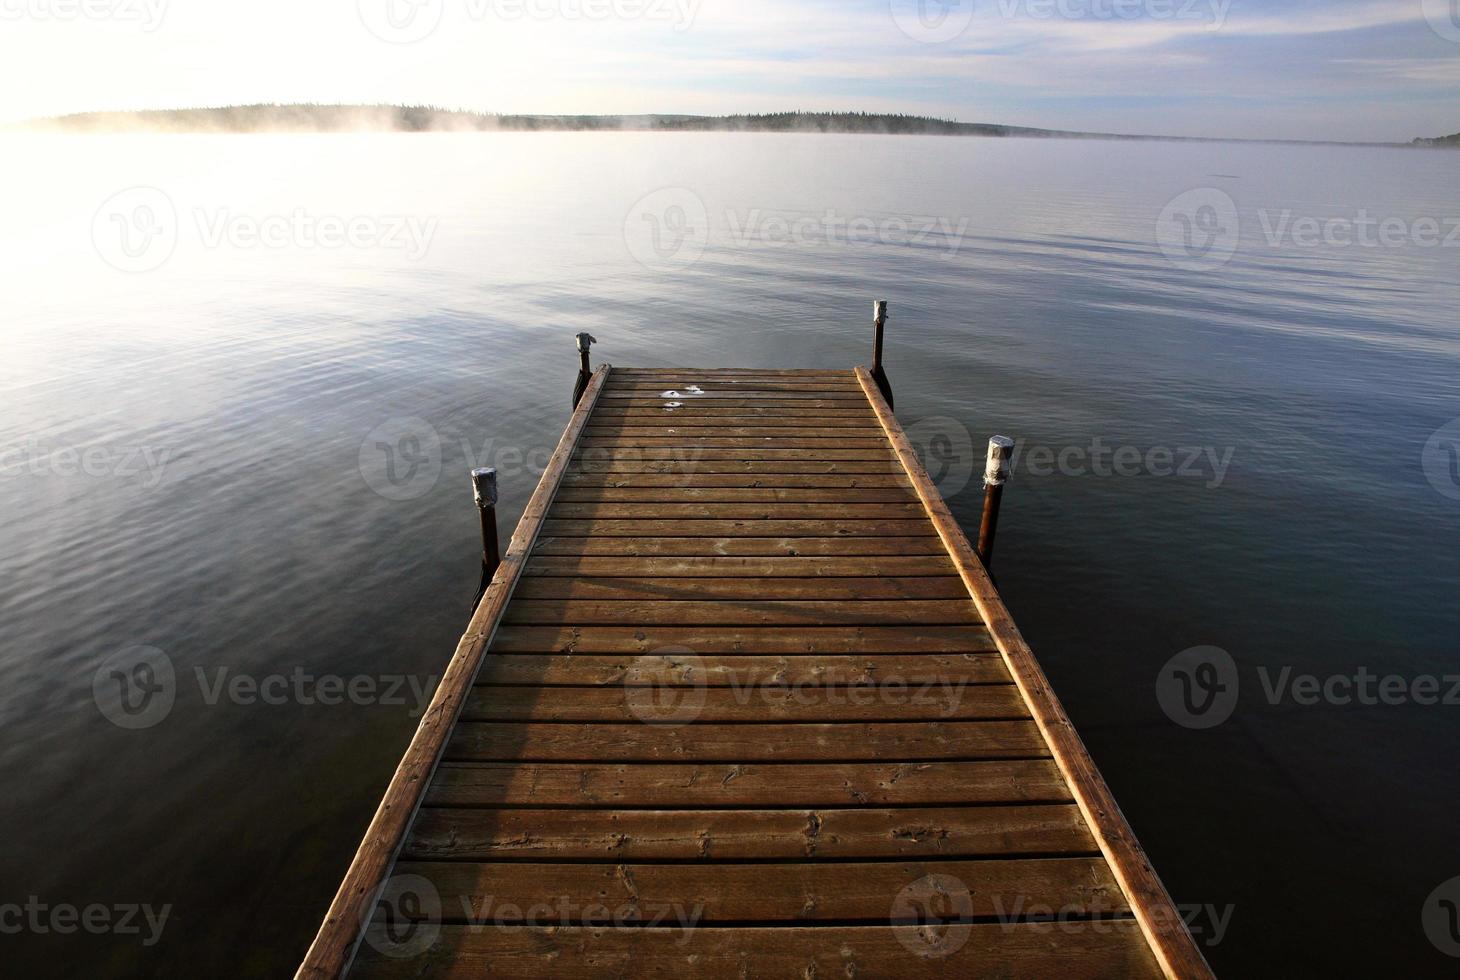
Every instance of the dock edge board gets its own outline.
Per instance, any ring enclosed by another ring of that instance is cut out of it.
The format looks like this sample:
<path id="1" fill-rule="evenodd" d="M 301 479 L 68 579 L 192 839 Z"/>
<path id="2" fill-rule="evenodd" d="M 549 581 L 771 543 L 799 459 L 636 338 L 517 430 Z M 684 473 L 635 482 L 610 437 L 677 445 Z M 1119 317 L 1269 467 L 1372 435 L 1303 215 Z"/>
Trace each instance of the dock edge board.
<path id="1" fill-rule="evenodd" d="M 321 926 L 295 977 L 317 980 L 342 977 L 348 970 L 413 820 L 480 669 L 486 651 L 526 565 L 575 448 L 612 370 L 606 363 L 598 368 L 583 394 L 519 522 L 500 565 L 462 637 L 371 822 Z"/>

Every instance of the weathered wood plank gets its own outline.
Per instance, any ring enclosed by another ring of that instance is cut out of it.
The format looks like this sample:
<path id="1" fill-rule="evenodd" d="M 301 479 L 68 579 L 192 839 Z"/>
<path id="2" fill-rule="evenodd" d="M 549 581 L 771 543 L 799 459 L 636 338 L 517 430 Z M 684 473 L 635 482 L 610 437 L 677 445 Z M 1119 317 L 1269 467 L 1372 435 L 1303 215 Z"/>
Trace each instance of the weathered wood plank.
<path id="1" fill-rule="evenodd" d="M 925 623 L 931 625 L 981 624 L 977 609 L 966 598 L 955 600 L 891 600 L 845 601 L 789 600 L 657 601 L 635 600 L 607 601 L 592 600 L 518 599 L 510 604 L 501 621 L 515 625 L 583 625 L 740 626 Z"/>
<path id="2" fill-rule="evenodd" d="M 926 518 L 912 519 L 857 519 L 835 520 L 800 519 L 774 520 L 696 520 L 692 519 L 678 520 L 639 519 L 635 520 L 569 520 L 549 519 L 544 523 L 544 537 L 684 537 L 707 538 L 742 537 L 905 537 L 925 534 L 930 529 Z"/>
<path id="3" fill-rule="evenodd" d="M 911 489 L 901 487 L 829 488 L 733 487 L 616 487 L 577 485 L 560 490 L 557 503 L 591 503 L 612 505 L 652 503 L 749 503 L 842 504 L 905 503 L 910 499 Z"/>
<path id="4" fill-rule="evenodd" d="M 896 555 L 937 555 L 946 553 L 936 537 L 919 535 L 900 537 L 747 537 L 743 538 L 661 537 L 590 538 L 579 536 L 541 538 L 534 555 L 556 556 L 734 557 Z"/>
<path id="5" fill-rule="evenodd" d="M 656 376 L 666 374 L 695 375 L 704 374 L 732 377 L 741 376 L 808 377 L 826 376 L 837 377 L 855 377 L 854 371 L 846 368 L 772 368 L 738 367 L 705 369 L 696 367 L 672 366 L 668 367 L 645 367 L 615 368 L 614 373 L 615 377 Z"/>
<path id="6" fill-rule="evenodd" d="M 789 408 L 846 410 L 860 412 L 865 404 L 864 400 L 845 397 L 826 398 L 816 394 L 803 394 L 763 393 L 758 397 L 730 394 L 707 398 L 697 398 L 692 401 L 635 395 L 621 395 L 601 403 L 605 408 L 638 408 L 693 407 L 697 409 L 751 408 L 762 409 Z"/>
<path id="7" fill-rule="evenodd" d="M 649 381 L 611 380 L 604 394 L 662 398 L 679 401 L 696 401 L 721 395 L 748 397 L 762 394 L 809 395 L 820 397 L 845 397 L 860 400 L 861 395 L 854 380 L 774 381 L 717 379 L 703 384 L 688 382 L 672 385 L 663 382 L 653 383 Z"/>
<path id="8" fill-rule="evenodd" d="M 792 489 L 826 492 L 836 490 L 891 492 L 908 495 L 912 486 L 894 473 L 711 473 L 621 472 L 601 471 L 574 473 L 564 480 L 564 492 L 603 491 L 695 491 L 699 489 L 745 489 L 775 493 Z"/>
<path id="9" fill-rule="evenodd" d="M 680 808 L 873 807 L 972 806 L 1007 804 L 1070 804 L 1070 792 L 1051 759 L 1028 759 L 1013 761 L 953 761 L 904 763 L 840 761 L 822 764 L 770 764 L 741 760 L 718 764 L 549 763 L 515 760 L 507 762 L 445 763 L 427 791 L 427 805 L 450 807 Z"/>
<path id="10" fill-rule="evenodd" d="M 553 520 L 625 521 L 730 520 L 755 522 L 796 520 L 847 521 L 923 520 L 926 527 L 922 505 L 915 501 L 860 503 L 807 503 L 753 502 L 690 503 L 576 502 L 558 500 L 549 515 Z"/>
<path id="11" fill-rule="evenodd" d="M 402 857 L 415 860 L 494 861 L 508 860 L 645 861 L 688 860 L 825 860 L 881 858 L 1094 855 L 1098 850 L 1078 809 L 1070 804 L 971 808 L 722 810 L 424 809 L 416 816 Z"/>
<path id="12" fill-rule="evenodd" d="M 781 483 L 775 478 L 781 475 L 798 476 L 847 476 L 888 478 L 896 485 L 902 485 L 906 478 L 892 456 L 849 460 L 815 459 L 706 459 L 625 457 L 605 452 L 601 455 L 575 459 L 570 466 L 569 477 L 599 474 L 653 474 L 683 476 L 713 476 L 723 474 L 746 474 L 769 485 L 797 485 L 793 483 Z"/>
<path id="13" fill-rule="evenodd" d="M 459 723 L 453 731 L 446 757 L 454 761 L 551 761 L 698 762 L 913 761 L 1039 758 L 1049 752 L 1032 721 L 949 722 L 922 721 L 906 723 L 686 724 L 645 724 Z M 1013 796 L 1010 800 L 1040 800 L 1039 796 Z M 660 717 L 674 718 L 672 707 Z"/>
<path id="14" fill-rule="evenodd" d="M 830 451 L 885 451 L 885 441 L 876 437 L 857 437 L 850 435 L 829 435 L 810 437 L 766 436 L 743 438 L 724 438 L 683 433 L 665 437 L 601 433 L 584 437 L 580 444 L 586 452 L 599 449 L 616 450 L 657 449 L 683 453 L 685 458 L 692 459 L 714 450 L 737 450 L 786 453 L 801 452 L 809 458 L 816 458 L 819 453 Z M 747 458 L 745 453 L 737 453 L 738 458 Z"/>
<path id="15" fill-rule="evenodd" d="M 901 625 L 888 627 L 819 625 L 790 631 L 777 628 L 614 627 L 553 624 L 549 626 L 502 626 L 495 635 L 491 648 L 494 653 L 655 654 L 691 651 L 701 656 L 717 654 L 816 656 L 862 654 L 956 654 L 985 652 L 996 649 L 983 623 L 960 626 Z"/>
<path id="16" fill-rule="evenodd" d="M 670 980 L 723 980 L 727 978 L 898 978 L 902 980 L 999 980 L 1058 977 L 1062 980 L 1144 980 L 1161 975 L 1134 921 L 1114 918 L 1086 928 L 1073 928 L 1071 923 L 962 924 L 948 927 L 816 927 L 671 929 L 440 927 L 427 951 L 403 945 L 399 931 L 393 940 L 382 925 L 374 924 L 357 975 L 384 980 L 475 980 L 480 977 L 559 978 L 655 977 Z"/>
<path id="17" fill-rule="evenodd" d="M 601 426 L 614 425 L 647 426 L 670 425 L 678 427 L 713 427 L 722 425 L 756 427 L 876 428 L 875 415 L 869 410 L 765 409 L 697 408 L 629 408 L 601 410 L 595 413 L 594 424 Z"/>
<path id="18" fill-rule="evenodd" d="M 867 576 L 930 577 L 957 575 L 952 562 L 944 556 L 867 556 L 859 557 L 679 558 L 547 557 L 533 557 L 524 571 L 524 577 L 558 576 L 580 578 L 618 577 L 726 578 L 730 577 L 809 578 L 858 578 Z"/>
<path id="19" fill-rule="evenodd" d="M 781 684 L 795 688 L 870 685 L 884 678 L 938 678 L 971 684 L 1012 683 L 1000 657 L 994 653 L 929 655 L 795 656 L 701 655 L 686 652 L 640 655 L 542 654 L 493 654 L 483 665 L 477 682 L 498 685 L 554 686 L 729 687 L 744 689 Z"/>
<path id="20" fill-rule="evenodd" d="M 867 421 L 860 425 L 823 426 L 815 423 L 797 423 L 781 420 L 779 425 L 718 419 L 704 420 L 665 419 L 661 422 L 640 420 L 615 420 L 597 419 L 585 432 L 585 436 L 599 438 L 615 436 L 654 437 L 658 438 L 685 437 L 696 439 L 711 437 L 771 438 L 780 439 L 814 438 L 879 440 L 884 437 L 873 416 L 868 416 Z"/>
<path id="21" fill-rule="evenodd" d="M 953 917 L 1023 917 L 1010 909 L 1034 907 L 1063 910 L 1066 915 L 1128 913 L 1127 901 L 1102 858 L 1073 857 L 967 861 L 764 864 L 591 864 L 398 861 L 396 881 L 413 875 L 430 883 L 439 897 L 443 922 L 466 923 L 480 920 L 484 901 L 491 921 L 521 922 L 526 909 L 543 903 L 553 910 L 554 921 L 582 924 L 593 908 L 680 910 L 702 922 L 888 922 L 899 894 L 936 875 L 961 883 L 963 890 L 943 914 Z M 392 901 L 392 886 L 388 884 L 382 901 Z M 908 908 L 906 916 L 925 911 Z"/>
<path id="22" fill-rule="evenodd" d="M 538 577 L 518 584 L 516 599 L 645 600 L 701 601 L 718 600 L 819 600 L 823 601 L 964 599 L 967 594 L 957 576 L 902 578 L 883 576 L 868 578 L 781 578 L 759 577 L 681 579 L 656 577 L 585 578 Z"/>
<path id="23" fill-rule="evenodd" d="M 911 722 L 920 720 L 973 721 L 1028 718 L 1028 711 L 1013 684 L 971 685 L 957 679 L 930 675 L 914 678 L 881 676 L 871 685 L 802 688 L 769 685 L 752 689 L 655 687 L 535 687 L 477 685 L 468 697 L 460 722 L 537 722 L 613 724 L 653 723 L 662 718 L 677 724 L 823 722 Z"/>
<path id="24" fill-rule="evenodd" d="M 575 464 L 627 462 L 668 461 L 692 466 L 712 462 L 733 462 L 739 464 L 766 462 L 793 462 L 867 461 L 884 463 L 880 472 L 891 472 L 896 457 L 884 444 L 876 448 L 788 447 L 771 448 L 761 447 L 730 448 L 690 445 L 680 448 L 662 447 L 598 446 L 581 448 L 573 457 Z"/>

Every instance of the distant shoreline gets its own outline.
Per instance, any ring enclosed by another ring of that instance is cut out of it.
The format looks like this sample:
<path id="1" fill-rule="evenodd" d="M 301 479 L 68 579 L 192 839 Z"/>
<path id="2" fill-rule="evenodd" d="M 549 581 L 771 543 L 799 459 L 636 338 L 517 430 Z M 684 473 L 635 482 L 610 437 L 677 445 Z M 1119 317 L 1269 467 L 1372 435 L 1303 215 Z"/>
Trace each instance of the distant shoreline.
<path id="1" fill-rule="evenodd" d="M 872 135 L 925 135 L 1215 143 L 1442 148 L 1460 146 L 1460 135 L 1436 139 L 1417 139 L 1410 143 L 1195 137 L 1057 130 L 986 123 L 968 123 L 916 115 L 871 113 L 815 113 L 797 112 L 719 116 L 660 114 L 630 115 L 569 115 L 480 113 L 427 106 L 364 105 L 260 104 L 206 108 L 81 113 L 31 120 L 6 127 L 9 131 L 52 132 L 79 134 L 207 134 L 230 135 L 273 134 L 577 132 L 719 132 Z"/>

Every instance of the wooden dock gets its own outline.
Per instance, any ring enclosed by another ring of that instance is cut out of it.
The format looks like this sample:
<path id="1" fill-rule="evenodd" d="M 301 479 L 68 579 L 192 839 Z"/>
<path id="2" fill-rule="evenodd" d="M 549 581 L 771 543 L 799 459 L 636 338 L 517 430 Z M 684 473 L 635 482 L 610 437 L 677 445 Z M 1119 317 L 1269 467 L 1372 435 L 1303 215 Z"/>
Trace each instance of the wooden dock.
<path id="1" fill-rule="evenodd" d="M 1060 977 L 1208 977 L 1212 975 L 967 540 L 919 463 L 870 371 L 610 370 L 595 371 L 298 975 L 302 977 Z"/>

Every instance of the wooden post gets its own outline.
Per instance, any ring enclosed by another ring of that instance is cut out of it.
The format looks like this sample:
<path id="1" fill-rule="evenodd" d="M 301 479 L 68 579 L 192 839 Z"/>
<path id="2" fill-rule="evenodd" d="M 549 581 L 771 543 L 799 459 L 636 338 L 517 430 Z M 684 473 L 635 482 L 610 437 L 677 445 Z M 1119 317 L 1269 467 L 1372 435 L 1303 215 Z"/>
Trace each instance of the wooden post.
<path id="1" fill-rule="evenodd" d="M 497 471 L 493 468 L 482 468 L 471 471 L 475 501 L 479 512 L 482 542 L 482 575 L 480 588 L 475 605 L 480 602 L 501 563 L 501 558 L 495 509 L 498 501 Z"/>
<path id="2" fill-rule="evenodd" d="M 574 389 L 573 405 L 575 410 L 592 377 L 592 371 L 590 365 L 590 346 L 598 341 L 588 333 L 578 333 L 576 337 L 577 348 L 581 357 L 580 370 Z"/>
<path id="3" fill-rule="evenodd" d="M 883 368 L 884 329 L 887 319 L 888 303 L 884 300 L 874 301 L 874 348 L 872 368 L 872 375 L 889 407 L 893 407 L 893 397 L 890 383 Z"/>
<path id="4" fill-rule="evenodd" d="M 998 521 L 1003 489 L 1011 473 L 1010 457 L 1015 443 L 1008 437 L 996 435 L 989 441 L 985 479 L 985 498 L 977 547 L 978 556 L 986 569 L 990 567 Z"/>

